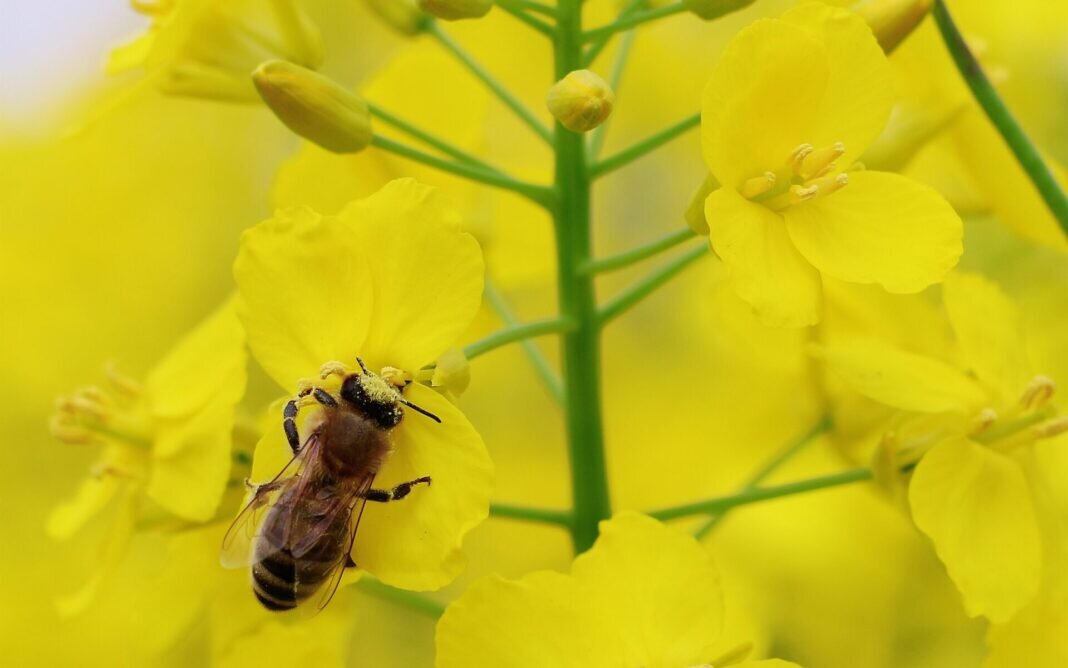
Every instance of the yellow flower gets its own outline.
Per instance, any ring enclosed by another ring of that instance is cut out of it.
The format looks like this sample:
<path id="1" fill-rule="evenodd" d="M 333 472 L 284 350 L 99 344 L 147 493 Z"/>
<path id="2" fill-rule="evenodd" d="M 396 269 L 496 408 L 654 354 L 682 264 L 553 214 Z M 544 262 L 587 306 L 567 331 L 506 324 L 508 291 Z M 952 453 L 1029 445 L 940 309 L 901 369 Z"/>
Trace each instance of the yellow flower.
<path id="1" fill-rule="evenodd" d="M 158 520 L 160 514 L 190 522 L 205 522 L 214 516 L 227 485 L 231 462 L 231 440 L 235 405 L 243 395 L 246 381 L 246 361 L 243 333 L 230 301 L 226 303 L 194 330 L 149 374 L 144 387 L 109 370 L 109 390 L 89 386 L 60 401 L 52 422 L 52 432 L 60 439 L 71 443 L 102 444 L 105 451 L 72 499 L 54 508 L 47 525 L 48 533 L 57 539 L 67 539 L 108 507 L 117 506 L 97 573 L 79 593 L 61 602 L 61 609 L 76 613 L 91 603 L 102 581 L 120 562 L 138 519 Z"/>
<path id="2" fill-rule="evenodd" d="M 438 358 L 468 326 L 480 304 L 484 266 L 477 242 L 459 229 L 457 215 L 443 204 L 435 190 L 407 179 L 394 181 L 366 199 L 354 201 L 336 216 L 322 216 L 309 209 L 284 212 L 244 233 L 234 270 L 239 292 L 239 310 L 255 358 L 278 384 L 294 393 L 304 378 L 329 390 L 337 390 L 338 377 L 317 378 L 326 363 L 355 364 L 357 357 L 389 379 L 421 379 L 423 367 Z M 363 515 L 353 553 L 359 566 L 392 586 L 423 590 L 441 588 L 462 571 L 465 559 L 459 547 L 465 534 L 487 516 L 493 468 L 480 436 L 459 410 L 438 393 L 417 381 L 405 387 L 404 398 L 442 419 L 440 424 L 410 411 L 391 433 L 394 450 L 375 479 L 375 486 L 385 487 L 429 475 L 434 484 L 399 502 L 369 505 Z M 268 480 L 281 470 L 290 457 L 276 405 L 277 428 L 267 431 L 256 450 L 252 476 Z"/>
<path id="3" fill-rule="evenodd" d="M 258 64 L 266 60 L 285 59 L 314 69 L 323 61 L 322 44 L 317 31 L 300 9 L 295 0 L 133 0 L 134 9 L 152 19 L 147 32 L 112 52 L 107 67 L 111 74 L 133 69 L 143 69 L 148 81 L 165 93 L 241 102 L 259 100 L 249 77 Z"/>
<path id="4" fill-rule="evenodd" d="M 961 254 L 962 223 L 950 206 L 935 191 L 894 174 L 854 169 L 855 160 L 883 129 L 892 103 L 890 71 L 887 60 L 866 24 L 855 15 L 819 4 L 804 4 L 786 13 L 781 20 L 761 20 L 740 32 L 727 48 L 706 86 L 702 110 L 702 135 L 705 159 L 713 176 L 723 187 L 709 194 L 704 206 L 712 247 L 728 267 L 736 292 L 755 309 L 765 323 L 791 326 L 810 325 L 820 320 L 822 305 L 821 273 L 850 283 L 876 283 L 892 293 L 915 293 L 942 279 Z"/>
<path id="5" fill-rule="evenodd" d="M 759 666 L 783 668 L 796 665 L 778 660 L 744 661 L 749 643 L 724 650 L 718 641 L 724 624 L 723 591 L 715 565 L 696 540 L 641 514 L 626 512 L 600 524 L 600 536 L 592 549 L 576 558 L 568 575 L 542 570 L 512 581 L 494 575 L 478 581 L 450 605 L 438 623 L 436 637 L 437 667 L 442 668 L 481 665 L 508 667 L 549 666 L 584 668 L 658 668 L 698 666 Z"/>
<path id="6" fill-rule="evenodd" d="M 872 340 L 844 340 L 824 346 L 820 355 L 834 373 L 856 392 L 896 409 L 921 414 L 912 421 L 927 421 L 926 429 L 898 429 L 910 437 L 898 447 L 913 462 L 919 459 L 909 485 L 908 499 L 915 523 L 929 538 L 963 596 L 966 611 L 1000 623 L 1010 619 L 1037 594 L 1042 565 L 1042 537 L 1029 479 L 1021 463 L 1036 443 L 1068 431 L 1068 421 L 1049 403 L 1056 385 L 1029 361 L 1021 322 L 1014 304 L 993 284 L 978 275 L 955 274 L 946 280 L 943 292 L 944 305 L 955 336 L 959 366 Z"/>

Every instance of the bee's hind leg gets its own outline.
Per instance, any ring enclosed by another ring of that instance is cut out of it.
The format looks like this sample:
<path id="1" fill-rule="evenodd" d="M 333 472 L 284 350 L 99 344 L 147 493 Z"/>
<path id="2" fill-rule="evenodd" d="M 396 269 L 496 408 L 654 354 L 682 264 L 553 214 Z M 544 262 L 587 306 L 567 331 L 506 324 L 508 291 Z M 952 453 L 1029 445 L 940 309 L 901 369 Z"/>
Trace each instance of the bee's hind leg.
<path id="1" fill-rule="evenodd" d="M 363 495 L 368 501 L 379 502 L 387 502 L 400 500 L 406 497 L 411 491 L 413 486 L 420 484 L 431 485 L 431 479 L 428 475 L 413 480 L 398 484 L 389 490 L 377 489 L 370 489 Z"/>

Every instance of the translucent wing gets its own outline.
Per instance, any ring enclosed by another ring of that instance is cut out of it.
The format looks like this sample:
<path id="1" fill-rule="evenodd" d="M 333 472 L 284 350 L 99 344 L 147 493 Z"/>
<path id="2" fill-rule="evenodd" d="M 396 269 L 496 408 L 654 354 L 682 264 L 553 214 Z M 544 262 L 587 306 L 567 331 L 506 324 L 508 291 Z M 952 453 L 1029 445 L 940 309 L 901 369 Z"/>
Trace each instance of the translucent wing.
<path id="1" fill-rule="evenodd" d="M 358 494 L 355 499 L 355 506 L 350 510 L 349 531 L 347 543 L 339 561 L 334 567 L 321 590 L 315 612 L 323 610 L 336 593 L 344 573 L 350 562 L 355 563 L 351 556 L 358 528 L 366 503 L 366 493 L 371 487 L 374 478 L 372 474 L 360 485 Z"/>
<path id="2" fill-rule="evenodd" d="M 254 547 L 265 516 L 283 494 L 299 482 L 308 462 L 318 454 L 318 433 L 312 433 L 301 449 L 271 481 L 257 486 L 251 498 L 232 523 L 224 537 L 220 554 L 220 563 L 225 568 L 242 568 L 251 565 L 254 559 Z"/>

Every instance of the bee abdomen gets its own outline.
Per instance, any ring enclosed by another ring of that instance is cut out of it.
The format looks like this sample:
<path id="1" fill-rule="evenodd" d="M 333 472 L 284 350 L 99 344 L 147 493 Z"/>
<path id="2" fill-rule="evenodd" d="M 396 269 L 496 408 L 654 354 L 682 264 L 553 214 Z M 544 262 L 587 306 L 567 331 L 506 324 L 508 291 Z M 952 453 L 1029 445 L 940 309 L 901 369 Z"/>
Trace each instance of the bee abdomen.
<path id="1" fill-rule="evenodd" d="M 282 611 L 295 608 L 299 603 L 296 571 L 293 557 L 286 551 L 280 551 L 266 557 L 252 566 L 252 583 L 255 596 L 267 609 L 274 611 Z"/>

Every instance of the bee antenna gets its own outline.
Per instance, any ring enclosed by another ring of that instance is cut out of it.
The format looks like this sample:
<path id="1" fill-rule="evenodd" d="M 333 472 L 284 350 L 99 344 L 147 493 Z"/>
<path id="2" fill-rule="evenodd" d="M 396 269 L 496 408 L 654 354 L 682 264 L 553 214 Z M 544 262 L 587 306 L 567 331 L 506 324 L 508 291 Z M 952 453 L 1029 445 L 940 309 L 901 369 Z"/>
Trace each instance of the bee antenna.
<path id="1" fill-rule="evenodd" d="M 357 356 L 356 360 L 364 375 L 369 375 L 370 372 L 361 358 Z"/>
<path id="2" fill-rule="evenodd" d="M 404 405 L 429 418 L 440 424 L 442 421 L 440 418 L 426 410 L 421 408 L 405 399 L 401 398 L 400 402 Z"/>

